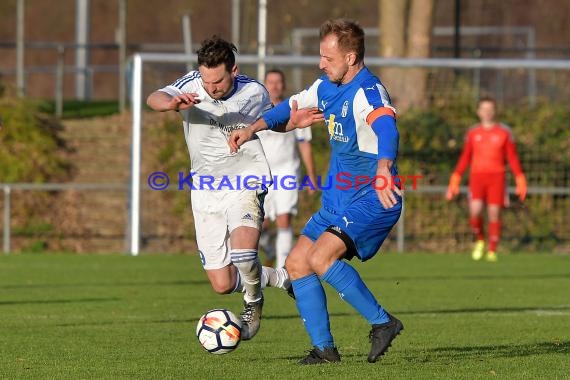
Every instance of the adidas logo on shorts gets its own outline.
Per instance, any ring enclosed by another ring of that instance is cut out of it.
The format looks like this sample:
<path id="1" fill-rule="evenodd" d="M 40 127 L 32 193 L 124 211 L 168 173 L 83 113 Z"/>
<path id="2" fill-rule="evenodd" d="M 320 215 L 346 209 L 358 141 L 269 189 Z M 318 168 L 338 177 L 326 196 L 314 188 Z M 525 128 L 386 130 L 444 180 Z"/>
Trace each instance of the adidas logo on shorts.
<path id="1" fill-rule="evenodd" d="M 246 214 L 242 217 L 242 220 L 253 220 L 253 216 L 252 218 L 251 214 L 248 213 Z"/>
<path id="2" fill-rule="evenodd" d="M 329 227 L 330 229 L 335 231 L 340 234 L 342 234 L 343 233 L 340 227 L 335 225 L 336 226 L 331 226 Z"/>

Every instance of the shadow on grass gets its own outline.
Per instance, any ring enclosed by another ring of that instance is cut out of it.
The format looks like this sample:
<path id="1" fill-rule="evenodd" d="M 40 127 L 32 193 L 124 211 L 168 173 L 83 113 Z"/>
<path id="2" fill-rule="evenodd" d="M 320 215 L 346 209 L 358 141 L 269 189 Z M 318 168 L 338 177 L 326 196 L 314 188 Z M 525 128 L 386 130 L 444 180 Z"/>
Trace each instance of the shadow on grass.
<path id="1" fill-rule="evenodd" d="M 395 314 L 403 315 L 408 314 L 408 315 L 425 314 L 460 314 L 464 313 L 468 314 L 477 313 L 502 313 L 509 312 L 516 313 L 518 312 L 525 313 L 529 312 L 534 313 L 544 313 L 570 310 L 570 305 L 560 305 L 558 306 L 528 307 L 490 307 L 472 308 L 450 309 L 415 310 L 407 311 L 395 311 Z"/>
<path id="2" fill-rule="evenodd" d="M 263 318 L 265 320 L 279 320 L 296 319 L 300 319 L 300 318 L 299 314 L 288 314 L 286 315 L 270 315 L 268 316 L 264 315 Z M 346 312 L 337 313 L 339 312 L 335 313 L 329 313 L 330 318 L 331 317 L 342 317 L 353 316 L 357 316 L 359 315 L 355 312 L 352 313 Z"/>
<path id="3" fill-rule="evenodd" d="M 100 321 L 92 322 L 94 321 L 80 322 L 60 323 L 54 324 L 54 326 L 61 327 L 97 326 L 116 325 L 146 324 L 169 324 L 190 323 L 195 324 L 198 320 L 198 315 L 196 318 L 186 319 L 188 318 L 180 319 L 165 319 L 151 320 L 147 319 L 133 320 L 116 320 Z M 263 320 L 275 320 L 298 319 L 300 318 L 298 314 L 290 314 L 292 315 L 269 316 L 263 316 Z M 350 316 L 354 314 L 346 313 L 331 313 L 331 317 L 338 316 Z"/>
<path id="4" fill-rule="evenodd" d="M 141 287 L 170 286 L 202 285 L 206 285 L 210 283 L 207 279 L 201 280 L 191 280 L 169 281 L 159 281 L 151 282 L 142 278 L 141 281 L 117 282 L 101 283 L 103 282 L 85 283 L 73 283 L 61 284 L 47 283 L 39 284 L 41 283 L 27 284 L 14 284 L 0 285 L 0 289 L 27 289 L 40 288 L 44 289 L 55 288 L 66 288 L 89 287 L 128 287 L 132 286 Z"/>
<path id="5" fill-rule="evenodd" d="M 181 319 L 149 320 L 145 319 L 135 320 L 115 320 L 99 321 L 79 322 L 59 323 L 53 325 L 59 327 L 77 327 L 100 326 L 116 326 L 127 325 L 150 324 L 164 324 L 197 323 L 198 318 L 193 319 Z"/>
<path id="6" fill-rule="evenodd" d="M 113 297 L 114 298 L 87 298 L 73 299 L 35 300 L 24 300 L 4 301 L 0 301 L 0 306 L 21 305 L 47 304 L 70 304 L 74 303 L 97 302 L 104 302 L 119 301 L 122 299 Z"/>
<path id="7" fill-rule="evenodd" d="M 405 355 L 404 359 L 415 362 L 420 361 L 424 362 L 448 360 L 454 361 L 459 360 L 480 360 L 484 358 L 495 357 L 509 358 L 550 354 L 570 354 L 570 341 L 562 341 L 554 340 L 549 341 L 519 345 L 499 345 L 477 346 L 447 347 L 440 347 L 423 350 L 419 350 L 418 355 Z"/>
<path id="8" fill-rule="evenodd" d="M 438 363 L 458 362 L 467 360 L 472 361 L 477 361 L 486 360 L 493 357 L 500 358 L 508 358 L 556 354 L 570 354 L 570 341 L 560 341 L 555 340 L 531 344 L 517 345 L 501 345 L 450 347 L 440 347 L 428 349 L 419 349 L 413 350 L 414 355 L 397 353 L 394 355 L 400 355 L 405 361 L 416 363 L 427 363 L 431 362 Z M 364 361 L 366 360 L 366 356 L 358 352 L 343 352 L 342 347 L 339 347 L 343 359 L 354 358 Z M 302 352 L 297 356 L 282 356 L 279 358 L 291 361 L 297 361 L 303 357 Z"/>
<path id="9" fill-rule="evenodd" d="M 570 280 L 570 273 L 535 274 L 522 274 L 518 275 L 498 273 L 497 274 L 465 275 L 429 275 L 407 276 L 376 276 L 372 277 L 368 276 L 365 277 L 365 282 L 386 281 L 394 281 L 398 282 L 405 281 L 418 281 L 433 280 L 437 281 L 462 280 L 472 280 L 476 281 L 483 280 L 503 280 L 522 279 L 529 280 L 534 279 L 538 280 L 545 279 L 566 279 Z"/>

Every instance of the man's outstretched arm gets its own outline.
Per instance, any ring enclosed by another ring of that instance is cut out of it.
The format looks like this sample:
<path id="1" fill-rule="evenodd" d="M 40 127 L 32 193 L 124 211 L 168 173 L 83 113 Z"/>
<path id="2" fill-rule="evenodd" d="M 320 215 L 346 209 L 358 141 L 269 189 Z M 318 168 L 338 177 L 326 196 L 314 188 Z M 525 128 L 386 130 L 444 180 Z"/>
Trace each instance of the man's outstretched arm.
<path id="1" fill-rule="evenodd" d="M 173 110 L 174 111 L 187 109 L 200 102 L 200 100 L 197 93 L 184 93 L 174 96 L 160 90 L 157 90 L 150 94 L 147 99 L 147 105 L 156 111 L 164 112 Z"/>
<path id="2" fill-rule="evenodd" d="M 285 131 L 290 131 L 296 128 L 304 128 L 320 121 L 324 121 L 324 117 L 321 111 L 314 107 L 299 110 L 296 101 L 293 99 L 289 117 L 284 118 L 282 113 L 283 109 L 278 109 L 278 106 L 269 111 L 261 118 L 249 126 L 245 128 L 234 130 L 230 136 L 228 143 L 230 147 L 230 152 L 236 153 L 240 146 L 251 139 L 255 133 L 263 130 L 276 128 L 280 125 L 286 124 Z"/>

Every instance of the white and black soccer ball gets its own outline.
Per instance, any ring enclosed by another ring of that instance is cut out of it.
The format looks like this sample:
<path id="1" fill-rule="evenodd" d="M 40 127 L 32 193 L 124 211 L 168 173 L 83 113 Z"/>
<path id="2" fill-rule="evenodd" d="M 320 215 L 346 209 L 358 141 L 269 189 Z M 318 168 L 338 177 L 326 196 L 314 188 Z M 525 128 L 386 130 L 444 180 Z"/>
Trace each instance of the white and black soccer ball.
<path id="1" fill-rule="evenodd" d="M 208 311 L 203 315 L 199 319 L 196 330 L 197 337 L 201 345 L 209 352 L 213 354 L 226 354 L 236 349 L 240 342 L 241 338 L 241 331 L 242 325 L 240 319 L 235 316 L 231 311 L 224 309 L 214 309 Z"/>

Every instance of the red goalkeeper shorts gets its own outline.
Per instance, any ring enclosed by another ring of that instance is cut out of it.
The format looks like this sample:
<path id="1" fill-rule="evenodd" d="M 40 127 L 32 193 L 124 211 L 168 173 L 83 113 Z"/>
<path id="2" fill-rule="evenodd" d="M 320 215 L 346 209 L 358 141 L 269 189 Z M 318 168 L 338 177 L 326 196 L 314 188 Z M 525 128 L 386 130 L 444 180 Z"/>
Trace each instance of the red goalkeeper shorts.
<path id="1" fill-rule="evenodd" d="M 474 200 L 482 200 L 489 205 L 495 205 L 504 206 L 505 200 L 505 172 L 501 173 L 471 173 L 469 179 L 469 199 Z"/>

